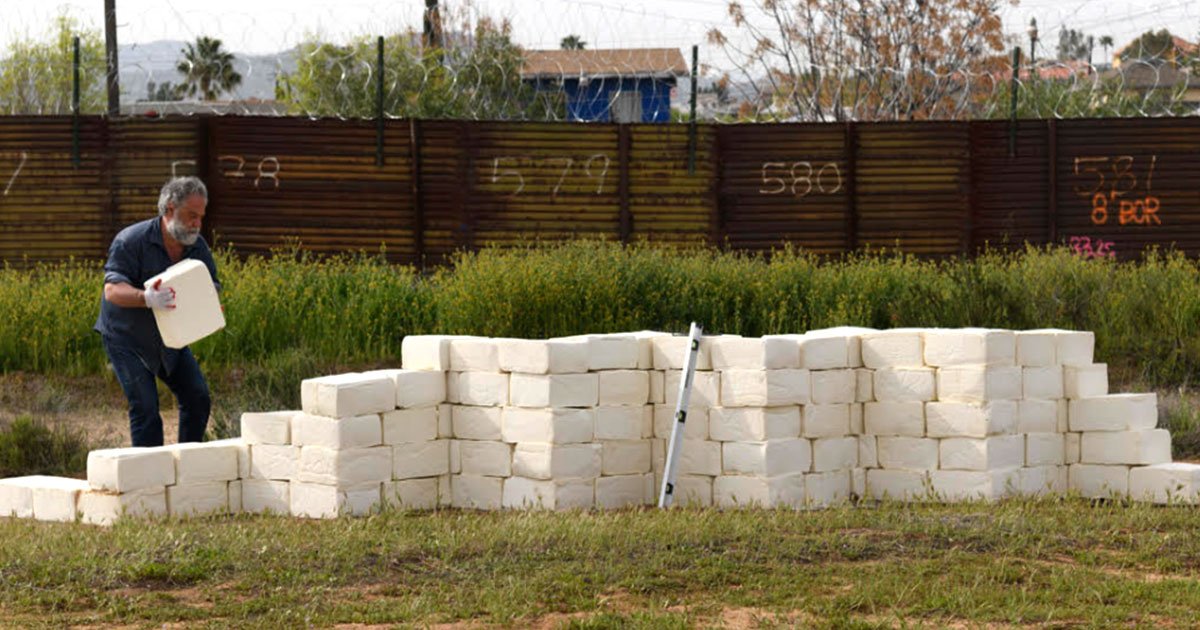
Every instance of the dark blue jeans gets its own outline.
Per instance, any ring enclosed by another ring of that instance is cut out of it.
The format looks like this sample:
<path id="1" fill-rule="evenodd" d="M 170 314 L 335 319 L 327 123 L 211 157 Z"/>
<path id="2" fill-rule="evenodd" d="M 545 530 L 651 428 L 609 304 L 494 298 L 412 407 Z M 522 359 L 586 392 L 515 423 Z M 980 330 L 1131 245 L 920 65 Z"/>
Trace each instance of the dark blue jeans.
<path id="1" fill-rule="evenodd" d="M 163 423 L 159 410 L 156 377 L 162 379 L 177 399 L 179 411 L 178 442 L 199 442 L 203 440 L 211 408 L 211 399 L 208 386 L 190 349 L 180 351 L 175 369 L 169 374 L 161 366 L 157 375 L 151 372 L 133 350 L 102 336 L 104 347 L 129 404 L 130 429 L 133 446 L 160 446 L 164 443 Z"/>

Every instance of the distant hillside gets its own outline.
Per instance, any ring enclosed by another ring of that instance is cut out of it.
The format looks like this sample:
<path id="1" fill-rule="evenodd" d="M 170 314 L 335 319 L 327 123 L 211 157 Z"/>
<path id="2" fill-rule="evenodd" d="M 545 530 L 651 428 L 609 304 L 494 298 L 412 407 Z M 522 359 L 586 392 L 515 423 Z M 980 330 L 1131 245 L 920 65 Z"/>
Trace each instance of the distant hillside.
<path id="1" fill-rule="evenodd" d="M 162 40 L 148 43 L 121 45 L 118 52 L 122 101 L 129 102 L 147 99 L 147 82 L 179 84 L 183 77 L 176 69 L 176 65 L 182 58 L 186 41 Z M 247 55 L 234 52 L 235 68 L 243 77 L 242 84 L 231 93 L 221 97 L 240 100 L 253 98 L 262 99 L 273 99 L 276 78 L 279 74 L 294 71 L 296 66 L 294 49 L 273 54 L 259 55 Z"/>

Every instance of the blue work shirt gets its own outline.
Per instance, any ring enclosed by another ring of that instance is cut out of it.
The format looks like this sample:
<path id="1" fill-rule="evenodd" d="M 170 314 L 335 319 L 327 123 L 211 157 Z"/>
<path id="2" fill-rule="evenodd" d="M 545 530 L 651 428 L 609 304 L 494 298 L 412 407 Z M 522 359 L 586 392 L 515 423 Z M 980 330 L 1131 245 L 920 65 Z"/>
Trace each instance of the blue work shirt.
<path id="1" fill-rule="evenodd" d="M 117 234 L 110 247 L 104 269 L 104 283 L 126 283 L 138 289 L 144 288 L 145 281 L 161 273 L 173 264 L 163 241 L 161 218 L 157 216 L 150 219 L 130 225 Z M 168 374 L 173 373 L 180 350 L 168 348 L 164 345 L 151 309 L 143 307 L 127 308 L 111 303 L 102 296 L 99 316 L 94 327 L 108 342 L 131 348 L 150 372 L 157 374 L 162 366 Z M 182 259 L 196 259 L 206 265 L 218 290 L 220 285 L 211 251 L 202 236 L 194 244 L 183 248 Z"/>

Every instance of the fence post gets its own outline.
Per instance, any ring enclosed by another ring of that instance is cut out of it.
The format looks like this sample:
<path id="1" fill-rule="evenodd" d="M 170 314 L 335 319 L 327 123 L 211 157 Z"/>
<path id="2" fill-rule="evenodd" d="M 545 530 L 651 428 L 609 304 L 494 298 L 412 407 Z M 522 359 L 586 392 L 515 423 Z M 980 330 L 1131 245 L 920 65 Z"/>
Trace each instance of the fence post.
<path id="1" fill-rule="evenodd" d="M 1046 128 L 1047 136 L 1047 164 L 1048 184 L 1047 188 L 1048 200 L 1048 244 L 1054 244 L 1058 239 L 1058 214 L 1057 191 L 1057 134 L 1056 123 L 1055 119 L 1048 119 Z"/>
<path id="2" fill-rule="evenodd" d="M 846 122 L 844 129 L 844 148 L 846 156 L 846 177 L 845 181 L 846 213 L 846 242 L 848 251 L 853 251 L 859 249 L 858 234 L 858 213 L 856 201 L 856 182 L 857 138 L 855 122 Z"/>
<path id="3" fill-rule="evenodd" d="M 622 243 L 628 243 L 632 233 L 632 217 L 630 209 L 630 191 L 629 172 L 631 140 L 629 126 L 624 124 L 617 124 L 618 140 L 618 152 L 619 172 L 618 187 L 619 209 L 619 238 Z"/>
<path id="4" fill-rule="evenodd" d="M 73 167 L 78 169 L 81 161 L 80 152 L 80 55 L 80 40 L 79 36 L 74 36 L 72 41 L 73 47 L 73 82 L 71 110 L 72 114 L 72 159 Z"/>
<path id="5" fill-rule="evenodd" d="M 384 134 L 385 130 L 384 109 L 384 36 L 379 36 L 377 42 L 376 96 L 377 137 L 376 142 L 376 166 L 384 166 Z"/>
<path id="6" fill-rule="evenodd" d="M 423 271 L 426 265 L 425 243 L 424 239 L 425 225 L 424 205 L 422 199 L 422 161 L 421 156 L 422 134 L 419 122 L 415 119 L 409 119 L 409 125 L 411 166 L 410 177 L 411 181 L 410 192 L 412 199 L 414 218 L 414 245 L 417 262 Z"/>
<path id="7" fill-rule="evenodd" d="M 1020 47 L 1014 47 L 1013 52 L 1010 103 L 1009 153 L 1010 158 L 1015 157 L 1016 151 L 1018 92 L 1020 57 Z"/>
<path id="8" fill-rule="evenodd" d="M 689 130 L 688 159 L 688 175 L 695 175 L 697 143 L 696 114 L 698 70 L 698 45 L 693 45 L 692 52 L 691 84 Z"/>

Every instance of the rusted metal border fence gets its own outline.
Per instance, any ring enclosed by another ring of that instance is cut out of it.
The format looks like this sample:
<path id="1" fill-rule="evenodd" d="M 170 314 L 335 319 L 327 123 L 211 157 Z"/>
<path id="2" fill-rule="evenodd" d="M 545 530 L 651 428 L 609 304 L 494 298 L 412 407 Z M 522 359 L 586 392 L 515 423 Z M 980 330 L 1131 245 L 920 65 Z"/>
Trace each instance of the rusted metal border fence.
<path id="1" fill-rule="evenodd" d="M 986 245 L 1003 248 L 1056 241 L 1088 256 L 1134 256 L 1152 244 L 1200 254 L 1200 118 L 1133 119 L 895 123 L 699 125 L 693 138 L 688 126 L 386 120 L 380 145 L 378 122 L 250 117 L 122 119 L 83 117 L 78 121 L 78 164 L 71 117 L 0 117 L 0 261 L 15 262 L 102 257 L 116 229 L 153 213 L 159 186 L 171 175 L 199 174 L 210 184 L 209 236 L 244 253 L 263 252 L 291 241 L 316 252 L 381 251 L 396 262 L 435 263 L 457 249 L 582 237 L 673 243 L 705 242 L 742 250 L 765 250 L 787 243 L 827 255 L 869 247 L 893 247 L 923 255 L 969 254 Z"/>

